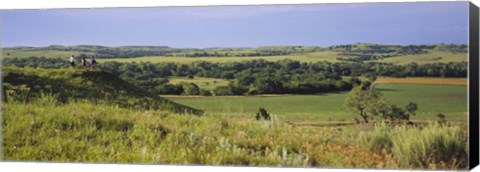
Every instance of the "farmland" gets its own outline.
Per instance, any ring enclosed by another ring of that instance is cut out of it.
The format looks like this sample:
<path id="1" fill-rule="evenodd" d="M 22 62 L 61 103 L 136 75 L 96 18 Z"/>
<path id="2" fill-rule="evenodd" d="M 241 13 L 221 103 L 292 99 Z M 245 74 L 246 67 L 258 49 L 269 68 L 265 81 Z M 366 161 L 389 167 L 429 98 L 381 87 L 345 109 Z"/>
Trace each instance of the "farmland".
<path id="1" fill-rule="evenodd" d="M 405 64 L 413 62 L 420 64 L 433 63 L 437 62 L 438 63 L 459 62 L 466 61 L 467 57 L 467 53 L 456 53 L 437 51 L 431 51 L 428 53 L 416 55 L 406 55 L 387 58 L 386 58 L 382 60 L 378 60 L 378 62 L 392 63 L 397 64 Z"/>
<path id="2" fill-rule="evenodd" d="M 283 119 L 300 121 L 307 120 L 318 120 L 322 121 L 329 120 L 351 120 L 354 116 L 344 107 L 345 93 L 330 93 L 315 95 L 276 95 L 254 96 L 217 96 L 213 97 L 191 96 L 163 96 L 179 103 L 202 109 L 211 114 L 223 114 L 235 116 L 253 117 L 259 107 L 263 107 L 273 114 Z M 390 101 L 396 104 L 405 105 L 410 101 L 418 103 L 419 109 L 417 116 L 412 117 L 412 119 L 431 120 L 436 120 L 436 115 L 440 112 L 445 113 L 448 119 L 465 121 L 467 118 L 467 105 L 466 107 L 467 95 L 466 86 L 432 85 L 380 84 L 376 86 L 386 97 Z"/>
<path id="3" fill-rule="evenodd" d="M 420 77 L 400 78 L 396 78 L 380 77 L 374 82 L 380 84 L 384 83 L 388 83 L 409 84 L 427 84 L 446 85 L 467 85 L 467 81 L 468 82 L 467 78 L 436 78 Z"/>
<path id="4" fill-rule="evenodd" d="M 320 61 L 337 62 L 341 62 L 337 58 L 346 56 L 338 52 L 330 51 L 322 51 L 320 52 L 306 53 L 293 55 L 273 56 L 264 56 L 242 57 L 184 57 L 154 56 L 138 57 L 134 58 L 108 59 L 101 59 L 98 61 L 103 62 L 113 61 L 122 62 L 150 62 L 154 63 L 167 62 L 173 62 L 177 63 L 188 64 L 197 61 L 217 62 L 219 63 L 238 62 L 247 60 L 264 59 L 270 61 L 276 61 L 284 59 L 289 59 L 296 60 L 302 62 L 312 62 L 312 63 Z M 466 61 L 467 57 L 465 53 L 455 53 L 440 51 L 432 50 L 427 53 L 423 54 L 409 55 L 397 56 L 381 59 L 383 60 L 371 60 L 366 62 L 381 62 L 397 64 L 406 64 L 414 62 L 419 64 L 436 63 L 461 62 Z"/>
<path id="5" fill-rule="evenodd" d="M 296 55 L 274 56 L 238 57 L 194 57 L 196 58 L 190 57 L 176 57 L 156 56 L 152 56 L 132 58 L 112 59 L 100 59 L 99 62 L 106 62 L 110 61 L 123 62 L 148 62 L 155 63 L 168 62 L 172 62 L 184 64 L 187 64 L 198 61 L 205 61 L 215 63 L 224 63 L 245 61 L 249 60 L 264 59 L 268 61 L 277 61 L 285 59 L 294 59 L 303 62 L 310 62 L 325 61 L 336 62 L 336 53 L 332 52 L 321 52 L 303 55 Z"/>

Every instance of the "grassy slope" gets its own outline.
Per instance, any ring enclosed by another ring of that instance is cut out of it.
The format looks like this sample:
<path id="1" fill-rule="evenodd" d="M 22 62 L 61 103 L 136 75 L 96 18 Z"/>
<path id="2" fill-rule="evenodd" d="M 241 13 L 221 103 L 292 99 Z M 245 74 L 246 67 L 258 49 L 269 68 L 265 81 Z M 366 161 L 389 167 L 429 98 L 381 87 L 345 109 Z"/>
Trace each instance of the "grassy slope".
<path id="1" fill-rule="evenodd" d="M 410 127 L 400 127 L 396 128 L 381 126 L 374 129 L 366 129 L 361 125 L 338 128 L 324 127 L 294 127 L 276 120 L 271 121 L 257 121 L 250 119 L 237 119 L 219 116 L 209 116 L 173 115 L 160 111 L 146 111 L 127 109 L 85 101 L 81 102 L 71 102 L 60 105 L 53 103 L 48 96 L 25 104 L 21 102 L 8 102 L 4 104 L 2 130 L 4 141 L 2 147 L 2 159 L 9 161 L 87 162 L 92 163 L 122 163 L 212 165 L 322 167 L 351 168 L 405 168 L 454 169 L 466 167 L 466 130 L 456 126 L 441 127 L 437 126 L 428 126 L 422 129 Z M 445 149 L 446 146 L 455 149 Z M 387 150 L 382 152 L 381 147 Z"/>
<path id="2" fill-rule="evenodd" d="M 37 96 L 43 92 L 49 92 L 58 95 L 58 99 L 62 102 L 79 99 L 87 99 L 93 101 L 107 101 L 110 103 L 126 107 L 163 109 L 167 110 L 171 110 L 178 113 L 188 112 L 197 114 L 201 113 L 201 111 L 173 102 L 143 90 L 107 72 L 98 70 L 92 71 L 68 69 L 29 69 L 10 67 L 5 67 L 2 69 L 4 89 L 13 88 L 20 85 L 25 85 L 31 88 L 30 93 L 31 96 Z"/>
<path id="3" fill-rule="evenodd" d="M 205 110 L 206 113 L 217 114 L 222 114 L 238 116 L 245 116 L 253 118 L 259 107 L 265 107 L 271 113 L 283 119 L 298 120 L 351 120 L 353 116 L 344 106 L 345 93 L 330 93 L 319 95 L 295 95 L 273 96 L 255 96 L 247 97 L 243 96 L 227 97 L 191 97 L 173 96 L 169 98 L 177 102 Z M 391 103 L 399 105 L 403 107 L 410 101 L 418 103 L 419 107 L 417 115 L 411 119 L 436 119 L 436 115 L 440 112 L 444 113 L 448 119 L 461 120 L 467 120 L 467 90 L 465 86 L 430 85 L 392 84 L 380 84 L 376 87 L 381 89 L 385 96 Z"/>
<path id="4" fill-rule="evenodd" d="M 468 54 L 466 53 L 454 53 L 443 51 L 433 50 L 426 54 L 412 55 L 398 56 L 394 57 L 386 58 L 382 60 L 377 60 L 378 62 L 382 62 L 398 64 L 407 64 L 413 62 L 420 64 L 442 62 L 442 63 L 467 61 L 468 59 Z M 443 57 L 440 59 L 435 59 L 439 57 Z"/>

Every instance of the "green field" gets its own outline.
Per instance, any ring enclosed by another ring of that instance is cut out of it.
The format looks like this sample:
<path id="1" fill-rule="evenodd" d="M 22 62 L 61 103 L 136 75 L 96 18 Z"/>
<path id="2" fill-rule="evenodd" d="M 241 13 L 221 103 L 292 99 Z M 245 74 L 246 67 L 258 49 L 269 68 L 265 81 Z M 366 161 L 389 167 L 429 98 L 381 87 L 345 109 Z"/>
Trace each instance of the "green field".
<path id="1" fill-rule="evenodd" d="M 97 59 L 101 62 L 115 61 L 120 62 L 150 62 L 154 63 L 169 62 L 173 62 L 185 64 L 188 64 L 195 61 L 202 61 L 224 63 L 258 59 L 264 59 L 270 61 L 276 61 L 284 59 L 288 59 L 297 60 L 301 62 L 316 62 L 320 61 L 339 62 L 338 57 L 349 57 L 341 54 L 341 52 L 328 50 L 318 51 L 320 52 L 298 53 L 288 55 L 270 56 L 228 57 L 198 57 L 168 56 L 149 56 L 130 58 Z M 467 61 L 467 53 L 454 53 L 446 51 L 434 50 L 428 50 L 428 53 L 422 54 L 397 56 L 385 58 L 381 60 L 370 60 L 370 62 L 383 62 L 397 64 L 407 64 L 413 62 L 421 64 L 442 62 L 442 63 Z M 81 54 L 92 55 L 95 53 L 88 52 L 72 51 L 50 50 L 43 50 L 27 49 L 23 50 L 13 49 L 4 49 L 2 52 L 2 58 L 16 57 L 20 57 L 20 58 L 33 56 L 42 57 L 40 56 L 49 57 L 62 57 L 67 58 L 72 55 L 78 56 Z"/>
<path id="2" fill-rule="evenodd" d="M 236 62 L 250 60 L 260 59 L 264 59 L 268 61 L 278 61 L 284 59 L 290 59 L 297 60 L 301 62 L 315 62 L 320 61 L 339 62 L 335 59 L 339 56 L 337 52 L 329 51 L 322 51 L 324 52 L 319 52 L 300 54 L 295 55 L 275 56 L 267 56 L 245 57 L 178 57 L 156 56 L 152 56 L 133 58 L 109 59 L 100 59 L 97 61 L 102 62 L 114 61 L 119 62 L 150 62 L 154 63 L 169 62 L 174 62 L 178 63 L 187 64 L 197 61 L 205 61 L 215 63 L 217 62 L 220 63 Z"/>
<path id="3" fill-rule="evenodd" d="M 407 64 L 413 62 L 420 64 L 431 63 L 436 63 L 460 62 L 467 61 L 468 59 L 468 54 L 466 53 L 454 53 L 443 51 L 437 51 L 433 50 L 435 51 L 430 51 L 429 53 L 416 55 L 409 55 L 392 57 L 383 59 L 384 60 L 377 60 L 378 62 L 382 62 L 398 64 Z"/>
<path id="4" fill-rule="evenodd" d="M 346 93 L 327 93 L 329 94 L 311 95 L 282 95 L 260 96 L 237 96 L 215 97 L 198 97 L 168 96 L 167 98 L 182 104 L 201 109 L 208 113 L 215 114 L 224 114 L 228 115 L 254 117 L 259 107 L 265 107 L 270 113 L 283 119 L 294 120 L 352 120 L 354 116 L 343 106 Z M 440 112 L 444 113 L 449 120 L 467 120 L 467 86 L 429 85 L 382 84 L 375 87 L 382 91 L 389 102 L 403 107 L 410 101 L 417 103 L 419 107 L 417 115 L 411 119 L 436 119 L 436 115 Z"/>
<path id="5" fill-rule="evenodd" d="M 22 50 L 24 51 L 18 50 L 8 50 L 3 49 L 2 52 L 2 58 L 16 57 L 23 58 L 34 56 L 39 57 L 43 57 L 41 56 L 48 57 L 56 58 L 58 57 L 68 59 L 71 55 L 78 56 L 81 54 L 91 55 L 92 53 L 76 51 L 70 51 L 50 50 Z"/>
<path id="6" fill-rule="evenodd" d="M 192 83 L 193 83 L 200 87 L 199 88 L 207 90 L 212 90 L 219 86 L 227 86 L 229 83 L 229 81 L 224 79 L 210 78 L 197 77 L 193 78 L 179 77 L 171 77 L 167 79 L 169 79 L 169 83 L 172 84 L 179 84 L 183 82 Z"/>
<path id="7" fill-rule="evenodd" d="M 169 62 L 174 62 L 178 63 L 187 64 L 197 61 L 205 61 L 215 63 L 215 62 L 222 63 L 245 61 L 247 60 L 264 59 L 270 61 L 276 61 L 284 59 L 289 59 L 296 60 L 302 62 L 316 62 L 320 61 L 337 62 L 341 62 L 336 58 L 343 57 L 340 52 L 326 51 L 321 52 L 317 52 L 300 54 L 295 55 L 275 56 L 267 56 L 245 57 L 178 57 L 156 56 L 152 56 L 132 58 L 99 59 L 98 61 L 101 62 L 115 61 L 120 62 L 150 62 L 154 63 Z M 467 61 L 468 58 L 466 53 L 454 53 L 443 51 L 432 50 L 425 54 L 412 55 L 408 55 L 385 58 L 381 60 L 370 61 L 373 62 L 383 62 L 397 64 L 406 64 L 414 62 L 419 64 L 432 63 L 437 63 L 442 62 L 442 63 Z"/>
<path id="8" fill-rule="evenodd" d="M 136 58 L 102 59 L 97 60 L 100 62 L 116 61 L 117 62 L 150 62 L 154 63 L 171 62 L 187 64 L 197 61 L 205 61 L 215 63 L 217 62 L 220 63 L 236 62 L 243 61 L 259 59 L 264 59 L 268 61 L 278 61 L 284 59 L 290 59 L 297 60 L 301 62 L 310 62 L 325 61 L 329 61 L 333 62 L 337 59 L 327 56 L 334 52 L 322 52 L 310 55 L 297 55 L 275 56 L 267 56 L 245 57 L 194 57 L 196 58 L 190 57 L 177 57 L 155 56 L 140 57 Z"/>

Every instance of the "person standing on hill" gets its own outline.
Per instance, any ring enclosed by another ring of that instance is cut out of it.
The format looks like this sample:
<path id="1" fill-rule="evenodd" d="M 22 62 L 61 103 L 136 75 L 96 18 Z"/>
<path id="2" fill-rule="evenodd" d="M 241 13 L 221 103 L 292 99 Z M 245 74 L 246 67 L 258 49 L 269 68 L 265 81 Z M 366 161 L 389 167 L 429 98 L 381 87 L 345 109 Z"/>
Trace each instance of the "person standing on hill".
<path id="1" fill-rule="evenodd" d="M 94 56 L 91 56 L 90 61 L 90 65 L 91 69 L 94 69 L 94 64 L 96 64 L 96 59 L 95 61 Z"/>
<path id="2" fill-rule="evenodd" d="M 74 55 L 72 55 L 69 60 L 70 62 L 70 64 L 72 68 L 75 67 L 75 59 Z"/>
<path id="3" fill-rule="evenodd" d="M 86 65 L 87 61 L 85 57 L 82 57 L 81 63 L 84 68 L 88 68 L 87 67 Z"/>

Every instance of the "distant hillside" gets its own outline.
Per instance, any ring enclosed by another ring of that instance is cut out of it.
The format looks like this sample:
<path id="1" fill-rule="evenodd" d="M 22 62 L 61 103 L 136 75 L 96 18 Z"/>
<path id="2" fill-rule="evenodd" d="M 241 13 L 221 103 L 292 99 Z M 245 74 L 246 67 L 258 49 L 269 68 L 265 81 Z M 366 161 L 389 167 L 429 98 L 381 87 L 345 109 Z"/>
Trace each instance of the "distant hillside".
<path id="1" fill-rule="evenodd" d="M 202 49 L 194 48 L 175 48 L 164 46 L 128 46 L 112 47 L 92 45 L 67 46 L 55 45 L 44 47 L 18 47 L 4 48 L 2 51 L 2 57 L 29 57 L 33 56 L 40 57 L 60 57 L 67 58 L 71 55 L 80 56 L 89 56 L 94 55 L 98 58 L 129 58 L 151 56 L 178 57 L 251 57 L 274 56 L 299 55 L 306 55 L 321 52 L 327 52 L 336 54 L 331 57 L 341 61 L 357 61 L 380 60 L 387 58 L 400 56 L 425 54 L 434 51 L 453 53 L 467 53 L 468 47 L 466 44 L 443 44 L 421 45 L 392 45 L 372 44 L 359 43 L 355 44 L 337 45 L 328 47 L 308 46 L 273 46 L 251 47 L 213 48 L 206 48 Z"/>
<path id="2" fill-rule="evenodd" d="M 43 93 L 52 93 L 57 95 L 57 101 L 62 102 L 80 100 L 103 101 L 123 107 L 137 108 L 142 109 L 158 109 L 171 111 L 177 113 L 186 113 L 199 115 L 203 113 L 202 111 L 167 100 L 133 85 L 105 71 L 92 71 L 68 69 L 38 69 L 9 67 L 3 67 L 2 72 L 4 93 L 8 96 L 12 92 L 16 92 L 17 97 L 22 91 L 25 97 L 32 98 L 40 96 Z M 29 91 L 24 90 L 29 89 Z"/>

